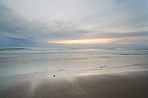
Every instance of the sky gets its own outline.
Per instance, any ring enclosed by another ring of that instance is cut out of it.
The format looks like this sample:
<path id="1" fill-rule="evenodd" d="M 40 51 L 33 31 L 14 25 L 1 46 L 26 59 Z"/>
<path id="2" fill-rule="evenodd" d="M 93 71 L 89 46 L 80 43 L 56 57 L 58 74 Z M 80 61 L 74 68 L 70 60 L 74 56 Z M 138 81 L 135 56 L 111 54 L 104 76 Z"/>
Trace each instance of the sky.
<path id="1" fill-rule="evenodd" d="M 123 45 L 130 46 L 134 45 L 139 46 L 148 46 L 148 0 L 0 0 L 0 47 L 20 47 L 25 46 L 23 47 L 32 46 L 52 46 L 69 45 L 73 45 L 77 44 L 79 45 L 83 44 L 88 45 Z"/>

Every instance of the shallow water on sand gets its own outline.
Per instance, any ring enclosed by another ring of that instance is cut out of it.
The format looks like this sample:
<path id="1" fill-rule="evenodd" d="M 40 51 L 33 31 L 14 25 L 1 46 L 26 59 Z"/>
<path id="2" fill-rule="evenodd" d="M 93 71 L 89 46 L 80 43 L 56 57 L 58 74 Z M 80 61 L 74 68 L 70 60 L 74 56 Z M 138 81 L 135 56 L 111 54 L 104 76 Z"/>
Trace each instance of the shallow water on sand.
<path id="1" fill-rule="evenodd" d="M 24 53 L 24 50 L 18 49 L 17 53 L 13 52 L 9 53 L 5 51 L 2 53 L 0 53 L 0 97 L 4 97 L 11 98 L 14 96 L 14 98 L 42 98 L 42 96 L 47 96 L 44 98 L 51 96 L 55 98 L 60 98 L 58 97 L 64 98 L 67 96 L 74 98 L 76 97 L 81 98 L 85 96 L 90 96 L 87 98 L 91 98 L 94 95 L 95 98 L 99 98 L 97 96 L 105 96 L 106 91 L 113 88 L 107 85 L 114 81 L 119 81 L 118 85 L 115 83 L 113 84 L 115 87 L 122 86 L 119 88 L 124 90 L 118 93 L 124 92 L 125 87 L 128 83 L 129 85 L 131 80 L 135 84 L 130 87 L 132 88 L 126 88 L 128 90 L 129 89 L 134 90 L 132 89 L 136 84 L 134 78 L 141 82 L 136 83 L 141 83 L 138 89 L 141 89 L 141 92 L 143 89 L 147 89 L 145 85 L 147 85 L 148 69 L 148 55 L 147 51 L 127 51 L 109 52 L 91 51 L 75 52 L 71 51 L 65 52 L 39 53 Z M 106 90 L 102 94 L 103 95 L 96 93 L 95 97 L 94 92 L 103 91 L 105 86 Z M 120 76 L 114 79 L 116 80 L 112 80 L 113 75 L 118 75 Z M 97 83 L 100 81 L 101 77 L 103 77 L 101 81 L 102 84 Z M 128 78 L 126 74 L 130 74 L 130 78 Z M 103 85 L 101 89 L 99 85 Z M 125 78 L 121 78 L 125 75 Z M 50 95 L 49 92 L 53 92 Z M 103 75 L 110 75 L 106 76 Z M 107 98 L 103 97 L 101 98 Z M 146 75 L 146 80 L 145 78 Z M 127 94 L 122 94 L 125 95 Z"/>
<path id="2" fill-rule="evenodd" d="M 9 76 L 25 74 L 38 73 L 57 73 L 55 74 L 62 73 L 66 73 L 70 76 L 71 75 L 77 75 L 83 73 L 83 72 L 86 73 L 89 71 L 89 73 L 93 74 L 93 72 L 98 73 L 104 72 L 108 72 L 109 71 L 110 73 L 115 71 L 118 72 L 126 70 L 141 70 L 139 71 L 148 69 L 148 55 L 140 52 L 135 53 L 121 53 L 117 52 L 119 53 L 58 53 L 38 54 L 1 54 L 0 57 L 0 77 L 5 77 Z"/>

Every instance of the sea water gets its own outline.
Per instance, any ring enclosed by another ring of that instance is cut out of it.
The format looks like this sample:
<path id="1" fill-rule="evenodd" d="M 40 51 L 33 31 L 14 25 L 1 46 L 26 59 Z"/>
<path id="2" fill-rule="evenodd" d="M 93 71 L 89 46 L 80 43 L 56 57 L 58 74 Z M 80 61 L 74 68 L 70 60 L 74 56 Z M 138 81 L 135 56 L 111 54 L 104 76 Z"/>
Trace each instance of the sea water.
<path id="1" fill-rule="evenodd" d="M 55 73 L 59 74 L 63 73 L 72 74 L 91 74 L 105 72 L 123 71 L 126 69 L 130 69 L 127 71 L 138 70 L 147 70 L 148 68 L 148 48 L 49 48 L 23 47 L 1 47 L 0 50 L 0 78 L 2 77 L 6 77 L 25 74 L 40 73 Z M 108 71 L 111 70 L 113 71 Z"/>

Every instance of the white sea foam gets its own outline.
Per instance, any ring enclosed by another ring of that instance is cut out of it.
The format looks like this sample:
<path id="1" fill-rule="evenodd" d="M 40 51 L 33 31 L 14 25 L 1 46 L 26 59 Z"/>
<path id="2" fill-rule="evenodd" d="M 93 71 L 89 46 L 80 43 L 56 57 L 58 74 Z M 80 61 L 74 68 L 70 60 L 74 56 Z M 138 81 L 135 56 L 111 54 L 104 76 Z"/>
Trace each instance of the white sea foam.
<path id="1" fill-rule="evenodd" d="M 83 49 L 85 48 L 31 48 L 33 47 L 29 48 L 31 47 L 27 48 L 29 47 L 25 48 L 17 48 L 11 47 L 9 48 L 0 48 L 0 54 L 20 54 L 18 53 L 24 54 L 28 54 L 32 53 L 30 54 L 43 53 L 120 53 L 121 51 L 121 53 L 125 52 L 123 53 L 127 52 L 125 53 L 141 52 L 148 52 L 148 49 L 146 48 L 103 48 L 105 49 L 97 48 L 91 48 L 85 49 L 87 48 Z"/>

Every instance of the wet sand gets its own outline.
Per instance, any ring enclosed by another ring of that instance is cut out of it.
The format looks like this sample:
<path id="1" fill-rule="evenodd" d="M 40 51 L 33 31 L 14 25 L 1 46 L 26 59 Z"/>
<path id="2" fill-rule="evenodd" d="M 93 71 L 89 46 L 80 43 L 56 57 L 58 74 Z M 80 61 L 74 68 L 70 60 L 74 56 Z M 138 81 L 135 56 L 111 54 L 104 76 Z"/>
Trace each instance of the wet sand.
<path id="1" fill-rule="evenodd" d="M 56 76 L 50 75 L 52 76 L 47 77 L 44 74 L 37 74 L 35 73 L 31 75 L 32 74 L 25 75 L 21 75 L 14 77 L 12 77 L 11 81 L 9 81 L 11 86 L 7 87 L 7 88 L 0 91 L 0 98 L 148 98 L 148 71 L 143 71 L 145 72 L 133 72 L 126 74 L 119 74 L 121 75 L 115 74 L 111 74 L 94 75 L 80 76 L 76 76 L 72 78 L 62 77 L 60 75 Z M 44 75 L 44 76 L 41 77 L 41 75 Z"/>
<path id="2" fill-rule="evenodd" d="M 116 54 L 84 53 L 56 53 L 54 54 L 14 54 L 0 55 L 0 98 L 148 98 L 148 55 L 144 55 L 140 53 L 136 53 L 139 55 L 129 55 L 125 54 L 125 55 Z"/>

